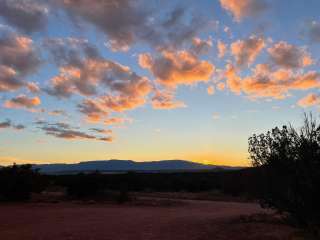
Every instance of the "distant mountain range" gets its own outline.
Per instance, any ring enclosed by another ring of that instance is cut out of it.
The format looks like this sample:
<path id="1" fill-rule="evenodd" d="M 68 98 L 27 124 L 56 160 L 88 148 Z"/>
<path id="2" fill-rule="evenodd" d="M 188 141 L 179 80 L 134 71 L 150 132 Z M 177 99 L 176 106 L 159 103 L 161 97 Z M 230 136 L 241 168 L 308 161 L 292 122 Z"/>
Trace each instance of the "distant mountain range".
<path id="1" fill-rule="evenodd" d="M 40 172 L 50 174 L 76 173 L 83 172 L 90 172 L 97 171 L 109 173 L 112 172 L 126 172 L 130 171 L 145 172 L 157 172 L 164 171 L 169 172 L 190 171 L 213 170 L 233 170 L 240 169 L 240 167 L 233 167 L 212 165 L 208 165 L 189 161 L 181 160 L 164 160 L 160 161 L 138 162 L 130 160 L 101 160 L 99 161 L 89 161 L 71 164 L 43 164 L 33 165 L 33 168 L 38 169 Z"/>

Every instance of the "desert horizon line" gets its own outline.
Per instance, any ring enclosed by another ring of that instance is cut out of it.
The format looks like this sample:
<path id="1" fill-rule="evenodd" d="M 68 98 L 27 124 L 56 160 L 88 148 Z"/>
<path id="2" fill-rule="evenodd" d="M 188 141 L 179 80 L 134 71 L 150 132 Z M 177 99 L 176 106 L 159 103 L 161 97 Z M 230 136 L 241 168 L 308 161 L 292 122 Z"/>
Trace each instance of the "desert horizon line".
<path id="1" fill-rule="evenodd" d="M 98 163 L 114 161 L 120 161 L 138 163 L 146 163 L 167 162 L 172 162 L 176 161 L 192 163 L 199 164 L 207 166 L 226 167 L 233 167 L 238 168 L 236 167 L 242 168 L 251 167 L 251 165 L 231 165 L 208 162 L 200 161 L 185 159 L 176 158 L 168 159 L 148 160 L 125 159 L 114 158 L 108 158 L 110 159 L 83 160 L 79 161 L 65 162 L 58 161 L 46 162 L 42 162 L 24 161 L 23 163 L 15 162 L 3 164 L 0 163 L 0 166 L 22 165 L 29 165 L 27 164 L 34 165 L 71 165 L 87 163 L 94 163 L 94 162 Z"/>

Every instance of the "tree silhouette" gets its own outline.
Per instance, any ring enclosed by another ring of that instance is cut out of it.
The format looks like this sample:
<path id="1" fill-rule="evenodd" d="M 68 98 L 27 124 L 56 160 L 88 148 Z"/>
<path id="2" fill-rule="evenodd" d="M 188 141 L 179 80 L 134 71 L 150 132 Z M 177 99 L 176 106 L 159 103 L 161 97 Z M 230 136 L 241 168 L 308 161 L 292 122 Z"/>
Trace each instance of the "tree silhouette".
<path id="1" fill-rule="evenodd" d="M 274 208 L 281 212 L 287 213 L 301 224 L 306 225 L 320 225 L 320 126 L 311 113 L 309 115 L 305 114 L 303 126 L 297 130 L 291 125 L 282 127 L 281 129 L 277 127 L 269 131 L 265 134 L 255 135 L 249 138 L 249 151 L 253 166 L 260 168 L 263 179 L 261 187 L 261 196 L 263 206 Z"/>
<path id="2" fill-rule="evenodd" d="M 6 167 L 0 168 L 0 201 L 20 201 L 29 200 L 31 193 L 36 192 L 40 192 L 45 189 L 48 183 L 45 177 L 39 174 L 37 170 L 33 170 L 31 165 L 14 165 Z"/>

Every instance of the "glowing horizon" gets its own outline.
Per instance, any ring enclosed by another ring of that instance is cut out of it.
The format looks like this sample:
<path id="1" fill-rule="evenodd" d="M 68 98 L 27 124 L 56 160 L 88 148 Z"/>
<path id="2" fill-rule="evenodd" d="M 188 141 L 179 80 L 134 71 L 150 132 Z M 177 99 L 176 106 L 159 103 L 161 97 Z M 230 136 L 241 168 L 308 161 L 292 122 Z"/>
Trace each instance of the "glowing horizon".
<path id="1" fill-rule="evenodd" d="M 320 74 L 319 70 L 320 34 L 319 1 L 311 0 L 307 3 L 297 0 L 244 0 L 240 2 L 236 0 L 165 1 L 125 0 L 102 1 L 98 0 L 57 0 L 2 0 L 0 7 L 0 166 L 15 163 L 71 163 L 92 160 L 121 159 L 144 161 L 179 159 L 219 165 L 248 166 L 247 140 L 252 134 L 265 132 L 276 126 L 281 126 L 290 122 L 296 126 L 300 125 L 303 111 L 319 112 L 320 102 Z"/>

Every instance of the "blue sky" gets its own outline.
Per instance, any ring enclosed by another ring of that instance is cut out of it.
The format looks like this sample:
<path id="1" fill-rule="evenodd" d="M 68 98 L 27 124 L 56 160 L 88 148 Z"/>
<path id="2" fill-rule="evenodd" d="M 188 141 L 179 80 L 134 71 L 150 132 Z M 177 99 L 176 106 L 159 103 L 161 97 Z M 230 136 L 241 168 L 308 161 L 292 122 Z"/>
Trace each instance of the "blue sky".
<path id="1" fill-rule="evenodd" d="M 277 0 L 224 0 L 174 1 L 114 0 L 110 1 L 90 0 L 47 1 L 33 0 L 1 0 L 0 5 L 0 87 L 0 165 L 20 163 L 74 162 L 113 158 L 139 160 L 184 159 L 207 163 L 229 165 L 248 165 L 247 140 L 251 134 L 265 132 L 270 129 L 290 122 L 299 126 L 304 111 L 319 112 L 320 100 L 319 90 L 320 82 L 319 68 L 320 36 L 319 1 Z"/>

